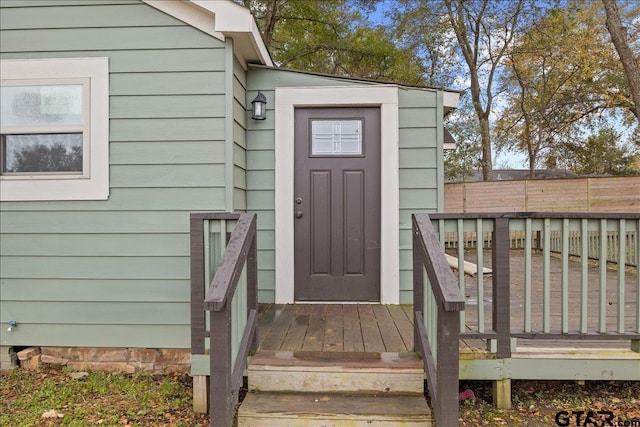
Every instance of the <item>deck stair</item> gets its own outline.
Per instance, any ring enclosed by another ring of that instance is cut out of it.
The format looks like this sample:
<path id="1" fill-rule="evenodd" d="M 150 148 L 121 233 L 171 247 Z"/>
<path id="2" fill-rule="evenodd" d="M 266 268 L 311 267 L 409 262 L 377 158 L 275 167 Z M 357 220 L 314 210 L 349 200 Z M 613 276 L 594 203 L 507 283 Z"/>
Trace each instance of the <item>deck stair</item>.
<path id="1" fill-rule="evenodd" d="M 384 426 L 432 426 L 431 412 L 424 397 L 424 377 L 422 363 L 413 353 L 366 353 L 267 351 L 261 350 L 251 360 L 248 366 L 248 381 L 249 391 L 238 412 L 238 426 L 278 427 L 283 426 Z"/>

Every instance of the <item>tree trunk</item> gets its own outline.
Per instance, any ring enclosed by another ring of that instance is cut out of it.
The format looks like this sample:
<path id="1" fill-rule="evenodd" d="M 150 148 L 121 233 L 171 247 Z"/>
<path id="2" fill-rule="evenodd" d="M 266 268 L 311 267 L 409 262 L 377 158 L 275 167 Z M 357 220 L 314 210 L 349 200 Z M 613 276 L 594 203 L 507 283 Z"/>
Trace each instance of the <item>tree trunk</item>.
<path id="1" fill-rule="evenodd" d="M 480 133 L 481 133 L 482 153 L 481 164 L 483 175 L 483 180 L 488 181 L 493 180 L 492 153 L 491 148 L 491 141 L 489 121 L 488 117 L 479 117 Z"/>
<path id="2" fill-rule="evenodd" d="M 278 12 L 279 14 L 279 6 L 278 0 L 269 0 L 266 5 L 266 14 L 264 30 L 262 34 L 265 45 L 269 50 L 272 40 L 275 27 L 279 19 Z"/>
<path id="3" fill-rule="evenodd" d="M 629 45 L 626 34 L 626 28 L 623 26 L 615 0 L 602 0 L 606 13 L 606 26 L 610 34 L 613 43 L 620 58 L 628 80 L 633 105 L 631 111 L 640 122 L 640 71 L 632 50 Z"/>

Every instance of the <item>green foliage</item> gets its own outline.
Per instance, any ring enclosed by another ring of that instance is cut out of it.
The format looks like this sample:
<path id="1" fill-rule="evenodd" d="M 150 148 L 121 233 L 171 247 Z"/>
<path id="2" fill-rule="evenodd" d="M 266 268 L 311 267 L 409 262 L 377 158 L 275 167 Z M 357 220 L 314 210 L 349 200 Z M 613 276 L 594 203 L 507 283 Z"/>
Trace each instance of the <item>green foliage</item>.
<path id="1" fill-rule="evenodd" d="M 297 0 L 286 1 L 280 0 L 244 0 L 244 5 L 250 9 L 256 18 L 263 38 L 276 64 L 280 67 L 350 77 L 386 81 L 392 81 L 407 84 L 424 84 L 420 68 L 411 51 L 401 48 L 393 42 L 392 34 L 386 27 L 369 25 L 361 13 L 374 6 L 372 2 L 362 1 L 355 8 L 353 3 L 336 0 L 315 1 Z"/>
<path id="2" fill-rule="evenodd" d="M 539 2 L 532 0 L 398 0 L 391 2 L 381 0 L 325 1 L 288 0 L 236 0 L 251 9 L 276 64 L 282 67 L 349 77 L 439 87 L 455 87 L 465 90 L 462 103 L 471 105 L 475 120 L 471 120 L 465 106 L 464 119 L 452 118 L 450 128 L 459 145 L 456 151 L 446 153 L 447 176 L 467 177 L 480 166 L 486 178 L 491 177 L 493 149 L 527 154 L 531 171 L 539 166 L 575 164 L 576 147 L 585 143 L 586 138 L 609 121 L 631 126 L 634 121 L 629 85 L 606 28 L 603 5 L 597 1 L 578 0 Z M 617 0 L 629 45 L 640 57 L 640 3 L 632 0 Z"/>
<path id="3" fill-rule="evenodd" d="M 583 175 L 601 174 L 622 175 L 629 175 L 640 174 L 640 153 L 633 147 L 619 147 L 617 144 L 620 139 L 620 134 L 611 128 L 603 128 L 598 133 L 589 137 L 583 142 L 570 147 L 572 160 L 571 170 L 576 173 Z"/>
<path id="4" fill-rule="evenodd" d="M 444 3 L 440 1 L 399 0 L 394 2 L 388 2 L 389 8 L 388 14 L 394 24 L 390 30 L 392 38 L 397 45 L 405 50 L 410 51 L 421 67 L 421 73 L 426 85 L 434 87 L 453 87 L 457 76 L 464 74 L 464 68 L 458 57 L 458 47 L 452 34 L 448 21 L 444 19 L 445 15 Z"/>
<path id="5" fill-rule="evenodd" d="M 521 35 L 507 56 L 507 71 L 502 82 L 506 107 L 495 124 L 497 148 L 520 151 L 527 155 L 531 172 L 541 164 L 554 165 L 570 162 L 576 151 L 569 148 L 580 144 L 584 134 L 589 134 L 607 119 L 603 114 L 616 116 L 623 111 L 627 111 L 626 120 L 632 118 L 629 107 L 628 88 L 620 62 L 606 34 L 601 3 L 574 1 L 546 11 Z"/>
<path id="6" fill-rule="evenodd" d="M 481 150 L 480 137 L 477 124 L 477 118 L 474 113 L 469 102 L 463 101 L 459 108 L 447 121 L 446 126 L 453 136 L 456 141 L 456 146 L 454 150 L 445 150 L 444 156 L 445 160 L 445 179 L 452 181 L 465 181 L 477 171 L 481 169 Z"/>

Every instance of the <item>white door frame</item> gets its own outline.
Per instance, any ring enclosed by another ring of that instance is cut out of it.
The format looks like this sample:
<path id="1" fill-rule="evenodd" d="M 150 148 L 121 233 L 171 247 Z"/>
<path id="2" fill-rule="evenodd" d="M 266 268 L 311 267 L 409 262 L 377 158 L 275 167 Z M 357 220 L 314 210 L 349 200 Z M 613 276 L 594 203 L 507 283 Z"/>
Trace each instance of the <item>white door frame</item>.
<path id="1" fill-rule="evenodd" d="M 399 304 L 399 166 L 398 87 L 394 85 L 362 85 L 364 86 L 312 87 L 284 87 L 275 89 L 275 282 L 275 303 L 294 303 L 294 297 L 294 117 L 294 108 L 299 107 L 380 107 L 381 133 L 381 240 L 380 296 L 382 304 Z"/>

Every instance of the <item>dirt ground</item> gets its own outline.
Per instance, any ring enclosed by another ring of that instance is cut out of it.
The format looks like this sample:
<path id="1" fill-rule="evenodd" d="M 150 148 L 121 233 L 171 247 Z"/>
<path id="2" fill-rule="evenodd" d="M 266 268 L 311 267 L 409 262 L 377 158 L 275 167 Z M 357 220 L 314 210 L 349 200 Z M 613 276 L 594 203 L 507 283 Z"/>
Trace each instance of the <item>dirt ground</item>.
<path id="1" fill-rule="evenodd" d="M 208 425 L 208 417 L 192 413 L 191 378 L 187 375 L 167 375 L 161 376 L 112 374 L 91 372 L 84 378 L 73 378 L 69 371 L 57 368 L 33 372 L 20 369 L 0 373 L 0 425 L 9 427 L 54 426 L 172 426 L 195 427 Z M 530 426 L 535 427 L 560 426 L 603 426 L 607 425 L 640 426 L 640 382 L 593 381 L 582 385 L 572 381 L 514 381 L 512 385 L 513 406 L 512 410 L 498 410 L 492 406 L 491 383 L 462 381 L 461 390 L 472 390 L 476 398 L 460 402 L 460 426 Z M 613 420 L 609 425 L 604 421 L 608 418 Z M 577 424 L 578 413 L 581 419 Z"/>

